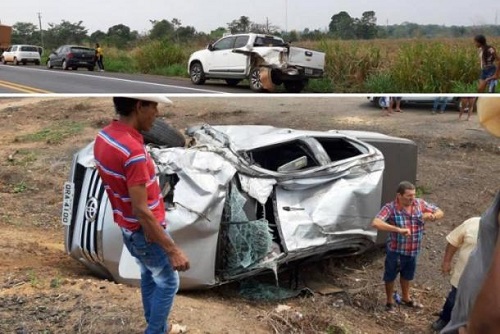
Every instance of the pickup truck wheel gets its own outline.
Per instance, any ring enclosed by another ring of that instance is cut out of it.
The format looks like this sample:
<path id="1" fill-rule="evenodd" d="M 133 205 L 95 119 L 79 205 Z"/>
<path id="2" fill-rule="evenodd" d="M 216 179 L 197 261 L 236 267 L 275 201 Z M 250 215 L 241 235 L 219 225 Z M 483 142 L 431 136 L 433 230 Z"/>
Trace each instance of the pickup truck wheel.
<path id="1" fill-rule="evenodd" d="M 286 91 L 289 93 L 300 93 L 303 89 L 305 85 L 306 84 L 302 81 L 284 81 L 283 83 Z"/>
<path id="2" fill-rule="evenodd" d="M 238 83 L 242 80 L 238 79 L 225 79 L 226 83 L 230 86 L 234 86 L 238 85 Z"/>
<path id="3" fill-rule="evenodd" d="M 259 67 L 255 67 L 250 71 L 249 80 L 250 87 L 253 91 L 258 92 L 262 92 L 264 91 L 260 78 L 260 69 Z"/>
<path id="4" fill-rule="evenodd" d="M 200 85 L 204 84 L 206 79 L 202 64 L 198 62 L 194 62 L 190 67 L 190 76 L 192 83 L 196 85 Z"/>
<path id="5" fill-rule="evenodd" d="M 155 119 L 152 128 L 148 131 L 142 131 L 143 138 L 145 143 L 147 144 L 149 143 L 162 146 L 173 147 L 185 147 L 185 138 L 182 133 L 164 121 L 160 119 Z"/>

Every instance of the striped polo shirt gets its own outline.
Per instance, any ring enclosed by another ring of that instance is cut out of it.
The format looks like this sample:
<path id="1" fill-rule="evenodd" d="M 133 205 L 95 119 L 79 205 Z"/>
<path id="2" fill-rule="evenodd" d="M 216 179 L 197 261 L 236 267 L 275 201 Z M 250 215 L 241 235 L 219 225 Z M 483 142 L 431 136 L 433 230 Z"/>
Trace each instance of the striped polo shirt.
<path id="1" fill-rule="evenodd" d="M 160 188 L 155 173 L 155 168 L 153 160 L 145 148 L 142 135 L 134 128 L 122 122 L 115 120 L 110 124 L 100 131 L 96 138 L 94 146 L 94 156 L 98 172 L 103 181 L 104 186 L 107 192 L 113 211 L 114 221 L 121 227 L 134 231 L 140 228 L 138 220 L 133 213 L 132 205 L 128 190 L 129 186 L 146 185 L 148 206 L 160 224 L 165 226 L 165 210 Z"/>

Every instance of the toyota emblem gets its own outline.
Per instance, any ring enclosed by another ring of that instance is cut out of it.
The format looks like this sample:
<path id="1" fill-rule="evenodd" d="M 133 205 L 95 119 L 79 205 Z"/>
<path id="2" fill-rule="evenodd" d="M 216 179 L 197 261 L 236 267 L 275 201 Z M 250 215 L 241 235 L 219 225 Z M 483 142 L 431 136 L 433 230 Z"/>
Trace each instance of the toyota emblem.
<path id="1" fill-rule="evenodd" d="M 93 222 L 96 220 L 98 209 L 98 202 L 96 198 L 92 197 L 90 198 L 89 198 L 86 204 L 85 211 L 85 217 L 89 222 Z"/>

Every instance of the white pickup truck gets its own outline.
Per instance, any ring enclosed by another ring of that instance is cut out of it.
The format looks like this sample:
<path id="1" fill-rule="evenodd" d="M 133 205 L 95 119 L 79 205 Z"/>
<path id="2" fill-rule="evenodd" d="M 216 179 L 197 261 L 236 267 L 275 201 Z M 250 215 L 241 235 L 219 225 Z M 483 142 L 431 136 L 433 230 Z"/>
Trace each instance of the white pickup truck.
<path id="1" fill-rule="evenodd" d="M 297 93 L 301 91 L 310 78 L 318 78 L 323 77 L 325 57 L 324 53 L 288 45 L 283 39 L 275 36 L 251 33 L 245 33 L 225 36 L 203 50 L 195 51 L 190 57 L 188 63 L 188 71 L 192 82 L 197 85 L 205 84 L 206 79 L 224 79 L 228 85 L 234 86 L 244 79 L 248 79 L 252 90 L 259 92 L 270 90 L 283 83 L 287 92 Z"/>

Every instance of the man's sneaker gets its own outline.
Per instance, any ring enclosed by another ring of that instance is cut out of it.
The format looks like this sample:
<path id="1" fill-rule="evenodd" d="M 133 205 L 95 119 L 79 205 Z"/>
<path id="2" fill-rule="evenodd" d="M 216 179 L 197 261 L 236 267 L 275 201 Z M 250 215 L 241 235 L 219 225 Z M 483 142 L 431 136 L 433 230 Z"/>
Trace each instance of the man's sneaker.
<path id="1" fill-rule="evenodd" d="M 436 331 L 441 331 L 447 324 L 447 322 L 440 318 L 437 319 L 431 326 L 432 329 Z"/>

